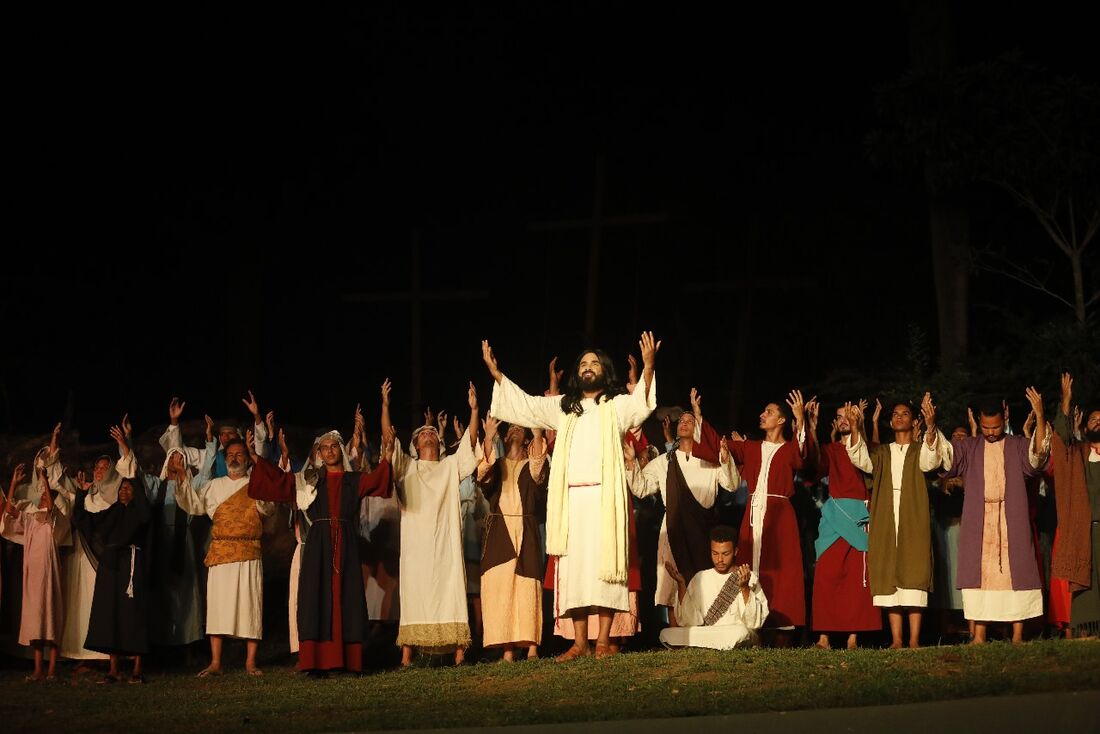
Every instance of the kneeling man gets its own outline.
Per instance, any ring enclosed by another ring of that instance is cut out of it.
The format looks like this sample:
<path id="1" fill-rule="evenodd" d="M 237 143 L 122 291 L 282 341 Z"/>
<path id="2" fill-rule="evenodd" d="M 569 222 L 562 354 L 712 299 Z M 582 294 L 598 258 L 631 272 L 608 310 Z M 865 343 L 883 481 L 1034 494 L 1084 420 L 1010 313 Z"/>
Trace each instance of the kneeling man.
<path id="1" fill-rule="evenodd" d="M 678 589 L 678 600 L 675 611 L 676 618 L 682 626 L 665 628 L 659 638 L 666 645 L 672 647 L 689 646 L 725 649 L 750 645 L 756 640 L 756 632 L 763 624 L 769 613 L 768 604 L 757 577 L 746 564 L 734 568 L 736 530 L 728 526 L 720 525 L 713 528 L 710 534 L 710 545 L 713 568 L 698 572 L 688 584 L 674 566 L 666 565 L 666 569 L 676 582 Z"/>

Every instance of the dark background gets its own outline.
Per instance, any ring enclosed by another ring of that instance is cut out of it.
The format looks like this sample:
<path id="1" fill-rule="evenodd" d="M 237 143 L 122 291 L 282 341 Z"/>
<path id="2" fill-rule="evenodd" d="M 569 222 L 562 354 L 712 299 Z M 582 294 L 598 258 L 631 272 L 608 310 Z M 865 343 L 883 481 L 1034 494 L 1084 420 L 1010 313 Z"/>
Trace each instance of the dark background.
<path id="1" fill-rule="evenodd" d="M 936 337 L 926 194 L 919 174 L 872 166 L 864 139 L 876 123 L 874 90 L 910 67 L 911 4 L 819 7 L 643 9 L 627 3 L 409 6 L 377 2 L 368 8 L 196 12 L 189 8 L 75 16 L 24 10 L 7 24 L 9 201 L 0 318 L 7 345 L 1 368 L 0 432 L 40 434 L 62 419 L 93 441 L 128 409 L 139 431 L 164 421 L 170 396 L 186 397 L 189 417 L 246 415 L 238 400 L 248 387 L 285 422 L 347 429 L 357 400 L 376 431 L 378 384 L 393 377 L 397 419 L 407 427 L 414 412 L 409 300 L 414 236 L 420 237 L 422 288 L 467 296 L 423 302 L 423 398 L 434 407 L 464 412 L 465 382 L 474 378 L 488 406 L 489 383 L 478 341 L 490 338 L 505 371 L 530 392 L 541 392 L 551 356 L 570 364 L 584 345 L 590 228 L 543 231 L 536 223 L 590 217 L 596 169 L 602 160 L 605 215 L 661 214 L 662 221 L 603 230 L 593 340 L 624 363 L 644 327 L 665 341 L 658 358 L 659 402 L 686 404 L 688 388 L 698 386 L 713 420 L 749 429 L 762 405 L 797 385 L 813 390 L 833 369 L 879 371 L 901 360 L 911 326 Z M 1070 3 L 1023 11 L 1000 5 L 968 3 L 949 12 L 956 62 L 971 63 L 1012 51 L 1054 72 L 1096 80 L 1094 32 Z M 994 275 L 974 274 L 970 337 L 976 349 L 1006 338 L 994 309 L 1061 318 L 1057 303 Z M 976 242 L 1050 248 L 1033 219 L 1005 196 L 975 196 L 970 230 Z M 738 353 L 746 356 L 741 383 L 730 377 Z"/>

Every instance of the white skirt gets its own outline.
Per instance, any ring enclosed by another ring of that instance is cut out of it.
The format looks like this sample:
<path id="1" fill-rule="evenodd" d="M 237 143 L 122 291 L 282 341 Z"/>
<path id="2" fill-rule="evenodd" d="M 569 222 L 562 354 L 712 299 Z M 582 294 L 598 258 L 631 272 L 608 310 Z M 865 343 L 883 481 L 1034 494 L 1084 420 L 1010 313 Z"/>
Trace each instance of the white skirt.
<path id="1" fill-rule="evenodd" d="M 262 560 L 246 561 L 222 564 L 210 567 L 208 572 L 207 615 L 206 628 L 207 634 L 258 640 L 262 638 L 263 602 L 263 577 Z"/>

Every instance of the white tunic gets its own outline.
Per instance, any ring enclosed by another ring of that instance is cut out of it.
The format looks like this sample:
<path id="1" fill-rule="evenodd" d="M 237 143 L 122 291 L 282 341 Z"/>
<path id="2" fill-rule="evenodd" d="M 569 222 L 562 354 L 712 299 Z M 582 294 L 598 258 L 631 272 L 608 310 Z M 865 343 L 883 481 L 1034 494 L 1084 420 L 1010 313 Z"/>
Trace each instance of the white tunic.
<path id="1" fill-rule="evenodd" d="M 471 448 L 467 430 L 456 452 L 438 461 L 410 458 L 399 442 L 395 443 L 392 461 L 401 508 L 399 593 L 401 601 L 399 634 L 397 644 L 433 647 L 468 645 L 470 641 L 466 600 L 465 570 L 462 544 L 459 487 L 461 480 L 473 473 L 480 459 L 481 447 Z"/>
<path id="2" fill-rule="evenodd" d="M 750 593 L 747 601 L 740 591 L 725 613 L 715 625 L 702 626 L 704 618 L 729 576 L 711 568 L 700 572 L 689 583 L 684 598 L 676 606 L 676 617 L 682 626 L 665 628 L 660 635 L 660 641 L 669 646 L 691 646 L 718 649 L 729 649 L 751 642 L 755 631 L 761 627 L 769 612 L 767 601 L 755 573 L 751 573 L 749 587 Z"/>
<path id="3" fill-rule="evenodd" d="M 704 461 L 678 449 L 670 454 L 663 454 L 650 461 L 644 469 L 640 469 L 637 461 L 633 470 L 627 470 L 627 483 L 632 493 L 640 499 L 660 492 L 662 500 L 667 508 L 666 484 L 671 456 L 675 457 L 688 487 L 695 498 L 704 508 L 711 508 L 716 500 L 719 485 L 728 489 L 735 489 L 740 481 L 739 473 L 732 461 L 720 466 Z M 657 579 L 655 604 L 675 606 L 678 587 L 664 566 L 667 561 L 676 565 L 669 545 L 666 515 L 661 524 L 657 550 Z"/>
<path id="4" fill-rule="evenodd" d="M 206 628 L 207 634 L 252 639 L 262 639 L 263 603 L 263 574 L 262 559 L 217 564 L 208 569 L 207 609 Z M 237 479 L 223 477 L 213 480 L 196 490 L 188 480 L 177 490 L 176 498 L 180 508 L 192 515 L 206 514 L 213 520 L 217 508 L 248 483 L 248 475 Z M 254 505 L 261 516 L 269 516 L 275 512 L 276 504 L 257 500 Z"/>
<path id="5" fill-rule="evenodd" d="M 599 413 L 595 400 L 585 398 L 581 403 L 583 412 L 574 425 L 567 466 L 569 529 L 566 555 L 560 556 L 556 565 L 555 594 L 555 616 L 571 616 L 570 611 L 600 607 L 623 611 L 629 608 L 627 584 L 609 583 L 599 578 L 601 555 L 601 514 L 602 446 Z M 567 415 L 561 408 L 561 397 L 529 396 L 505 376 L 495 384 L 490 412 L 496 419 L 524 427 L 563 431 Z M 631 394 L 618 395 L 612 399 L 619 426 L 624 431 L 641 424 L 656 407 L 656 381 L 654 375 L 647 391 L 641 382 Z"/>

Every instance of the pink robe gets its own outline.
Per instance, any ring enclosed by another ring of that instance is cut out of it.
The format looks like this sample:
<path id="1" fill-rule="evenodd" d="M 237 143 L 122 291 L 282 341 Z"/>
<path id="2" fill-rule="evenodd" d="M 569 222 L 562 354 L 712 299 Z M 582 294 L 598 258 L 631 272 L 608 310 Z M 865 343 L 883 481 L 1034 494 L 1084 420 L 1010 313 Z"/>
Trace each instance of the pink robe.
<path id="1" fill-rule="evenodd" d="M 24 546 L 21 620 L 18 644 L 28 646 L 37 641 L 45 641 L 60 644 L 63 627 L 62 581 L 58 545 L 69 531 L 69 519 L 55 509 L 49 521 L 41 521 L 36 517 L 44 513 L 19 512 L 15 515 L 4 513 L 0 523 L 0 530 L 5 538 Z"/>

